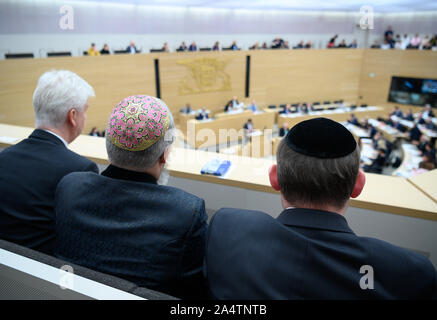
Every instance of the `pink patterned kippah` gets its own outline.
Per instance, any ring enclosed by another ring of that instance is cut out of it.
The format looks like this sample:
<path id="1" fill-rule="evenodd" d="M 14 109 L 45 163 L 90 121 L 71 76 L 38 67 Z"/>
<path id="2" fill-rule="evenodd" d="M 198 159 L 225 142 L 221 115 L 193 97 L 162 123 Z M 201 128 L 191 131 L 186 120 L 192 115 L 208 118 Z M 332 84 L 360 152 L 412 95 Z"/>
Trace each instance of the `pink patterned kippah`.
<path id="1" fill-rule="evenodd" d="M 113 110 L 110 116 L 106 131 L 107 138 L 116 146 L 129 151 L 141 151 L 147 149 L 165 135 L 170 125 L 170 116 L 168 108 L 162 100 L 151 96 L 143 95 L 134 95 L 126 98 L 119 102 Z"/>

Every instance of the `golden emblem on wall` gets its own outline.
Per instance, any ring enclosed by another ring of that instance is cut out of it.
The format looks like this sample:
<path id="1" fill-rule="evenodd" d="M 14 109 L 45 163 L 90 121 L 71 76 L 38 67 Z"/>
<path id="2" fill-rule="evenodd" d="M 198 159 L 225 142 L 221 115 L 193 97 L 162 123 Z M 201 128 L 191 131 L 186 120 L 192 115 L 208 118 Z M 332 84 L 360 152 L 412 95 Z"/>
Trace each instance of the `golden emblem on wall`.
<path id="1" fill-rule="evenodd" d="M 225 68 L 229 61 L 221 59 L 204 57 L 206 58 L 186 59 L 177 61 L 177 64 L 185 66 L 188 72 L 186 76 L 179 81 L 179 95 L 185 95 L 221 91 L 227 91 L 232 89 L 230 76 L 225 72 Z"/>

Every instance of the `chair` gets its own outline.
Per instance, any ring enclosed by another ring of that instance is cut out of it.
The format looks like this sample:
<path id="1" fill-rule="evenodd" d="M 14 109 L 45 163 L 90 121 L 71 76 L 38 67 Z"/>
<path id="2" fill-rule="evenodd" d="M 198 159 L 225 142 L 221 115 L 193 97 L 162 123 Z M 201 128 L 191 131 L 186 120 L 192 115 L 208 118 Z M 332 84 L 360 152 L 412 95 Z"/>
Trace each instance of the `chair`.
<path id="1" fill-rule="evenodd" d="M 268 108 L 271 109 L 275 109 L 276 107 L 276 105 L 269 105 Z"/>
<path id="2" fill-rule="evenodd" d="M 213 48 L 205 47 L 203 48 L 199 48 L 199 51 L 211 51 L 212 49 Z"/>
<path id="3" fill-rule="evenodd" d="M 150 49 L 150 51 L 151 53 L 156 52 L 164 52 L 164 50 L 162 49 Z"/>
<path id="4" fill-rule="evenodd" d="M 0 299 L 98 299 L 93 295 L 98 290 L 102 291 L 101 284 L 109 287 L 106 291 L 110 297 L 117 300 L 117 295 L 125 297 L 123 293 L 128 293 L 132 295 L 151 300 L 175 300 L 176 298 L 160 292 L 137 286 L 136 284 L 114 276 L 102 273 L 80 266 L 71 263 L 28 248 L 4 240 L 0 240 L 0 289 Z M 74 275 L 80 277 L 76 279 L 84 283 L 83 278 L 94 282 L 87 282 L 91 292 L 79 292 L 77 288 L 69 289 L 61 289 L 60 285 L 61 281 L 60 268 L 66 266 L 72 266 Z M 32 273 L 30 274 L 22 270 L 26 263 L 31 264 L 32 268 Z M 50 281 L 50 278 L 56 279 L 57 282 Z M 136 297 L 128 296 L 132 298 Z"/>
<path id="5" fill-rule="evenodd" d="M 326 105 L 331 104 L 331 101 L 324 101 L 325 106 Z"/>
<path id="6" fill-rule="evenodd" d="M 366 104 L 361 104 L 361 108 L 365 108 L 369 105 Z"/>
<path id="7" fill-rule="evenodd" d="M 314 102 L 313 105 L 315 106 L 316 105 L 320 105 L 320 102 Z"/>
<path id="8" fill-rule="evenodd" d="M 47 57 L 52 57 L 67 56 L 71 56 L 71 52 L 67 52 L 67 51 L 65 52 L 49 52 L 47 53 Z"/>
<path id="9" fill-rule="evenodd" d="M 34 54 L 32 53 L 6 53 L 5 55 L 5 59 L 12 59 L 29 58 L 34 58 Z"/>

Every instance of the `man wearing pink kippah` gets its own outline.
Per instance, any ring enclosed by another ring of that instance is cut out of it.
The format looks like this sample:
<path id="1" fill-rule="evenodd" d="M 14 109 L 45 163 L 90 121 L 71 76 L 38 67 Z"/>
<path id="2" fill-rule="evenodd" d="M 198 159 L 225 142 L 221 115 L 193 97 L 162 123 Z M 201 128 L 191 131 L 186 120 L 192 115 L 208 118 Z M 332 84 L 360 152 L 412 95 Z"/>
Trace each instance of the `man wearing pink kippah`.
<path id="1" fill-rule="evenodd" d="M 166 186 L 159 183 L 167 175 L 165 167 L 173 140 L 172 130 L 174 126 L 172 114 L 164 102 L 157 98 L 144 95 L 138 95 L 125 98 L 117 104 L 110 115 L 106 131 L 106 144 L 110 166 L 100 175 L 93 173 L 71 174 L 62 179 L 56 190 L 57 235 L 55 253 L 61 259 L 105 273 L 117 276 L 135 283 L 139 286 L 166 293 L 179 298 L 205 298 L 205 290 L 202 270 L 207 226 L 204 200 L 177 188 Z"/>

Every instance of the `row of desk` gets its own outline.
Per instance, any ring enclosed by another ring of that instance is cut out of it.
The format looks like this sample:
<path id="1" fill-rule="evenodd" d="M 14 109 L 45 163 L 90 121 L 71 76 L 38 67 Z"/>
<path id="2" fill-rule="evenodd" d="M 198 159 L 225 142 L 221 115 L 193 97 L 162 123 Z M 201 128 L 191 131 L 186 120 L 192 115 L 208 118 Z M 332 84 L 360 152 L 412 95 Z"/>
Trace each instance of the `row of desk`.
<path id="1" fill-rule="evenodd" d="M 409 179 L 373 174 L 366 174 L 366 185 L 361 195 L 355 199 L 351 199 L 346 215 L 350 225 L 357 234 L 376 237 L 409 248 L 414 248 L 430 254 L 430 259 L 437 265 L 437 194 L 436 182 L 437 178 L 437 169 Z M 222 207 L 237 207 L 263 211 L 275 217 L 282 211 L 280 195 L 271 188 L 268 177 L 268 169 L 274 162 L 273 160 L 209 152 L 191 149 L 173 147 L 169 160 L 168 166 L 171 176 L 169 184 L 183 189 L 204 198 L 208 209 L 216 210 Z M 82 135 L 69 145 L 70 149 L 100 164 L 108 164 L 104 138 Z M 0 147 L 7 147 L 16 143 L 30 135 L 34 128 L 0 124 Z M 207 175 L 202 175 L 200 171 L 207 161 L 214 158 L 231 160 L 232 165 L 227 175 L 223 178 Z"/>
<path id="2" fill-rule="evenodd" d="M 339 122 L 347 120 L 354 113 L 358 118 L 373 117 L 378 117 L 384 113 L 384 109 L 379 107 L 371 106 L 364 108 L 348 109 L 350 108 L 338 108 L 330 111 L 327 105 L 328 109 L 310 112 L 306 114 L 295 113 L 289 114 L 279 114 L 279 109 L 265 109 L 258 112 L 254 112 L 250 110 L 243 110 L 229 114 L 225 113 L 219 113 L 214 116 L 214 119 L 200 120 L 195 120 L 193 114 L 181 114 L 179 127 L 183 135 L 185 141 L 192 147 L 196 149 L 210 147 L 210 146 L 227 144 L 229 142 L 234 142 L 242 139 L 244 135 L 243 126 L 248 119 L 252 119 L 254 128 L 263 131 L 265 136 L 270 135 L 277 120 L 278 128 L 282 127 L 284 122 L 287 122 L 290 128 L 302 121 L 319 117 L 325 117 Z"/>

